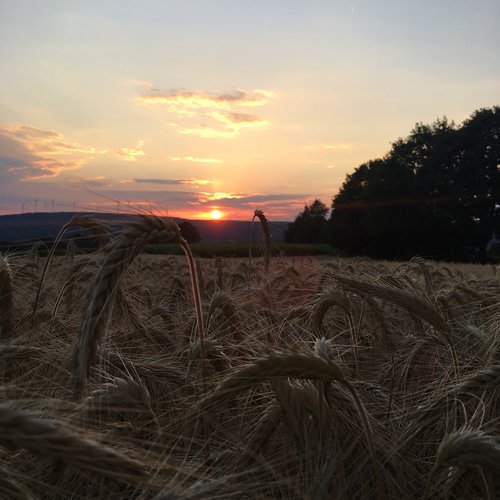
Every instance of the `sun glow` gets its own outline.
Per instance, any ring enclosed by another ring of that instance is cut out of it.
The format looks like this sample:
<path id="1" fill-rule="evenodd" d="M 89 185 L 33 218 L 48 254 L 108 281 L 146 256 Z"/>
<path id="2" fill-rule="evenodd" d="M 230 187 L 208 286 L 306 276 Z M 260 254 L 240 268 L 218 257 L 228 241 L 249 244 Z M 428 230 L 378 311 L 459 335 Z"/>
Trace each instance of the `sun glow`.
<path id="1" fill-rule="evenodd" d="M 211 211 L 210 216 L 212 220 L 217 220 L 221 219 L 223 215 L 222 212 L 216 209 L 215 209 Z"/>

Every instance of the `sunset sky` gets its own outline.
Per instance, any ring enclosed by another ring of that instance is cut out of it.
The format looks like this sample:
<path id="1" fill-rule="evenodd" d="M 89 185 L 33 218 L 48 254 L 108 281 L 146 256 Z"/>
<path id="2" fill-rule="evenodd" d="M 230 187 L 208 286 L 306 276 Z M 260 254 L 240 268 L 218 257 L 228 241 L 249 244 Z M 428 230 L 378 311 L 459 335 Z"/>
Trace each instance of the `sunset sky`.
<path id="1" fill-rule="evenodd" d="M 445 115 L 459 124 L 476 109 L 500 104 L 500 0 L 157 0 L 0 0 L 0 214 L 27 212 L 37 211 L 70 210 L 117 211 L 140 210 L 191 218 L 210 218 L 214 208 L 226 219 L 249 220 L 258 207 L 272 220 L 292 220 L 306 203 L 320 197 L 328 206 L 347 174 L 362 163 L 384 155 L 397 138 L 406 136 L 417 122 L 429 123 Z"/>

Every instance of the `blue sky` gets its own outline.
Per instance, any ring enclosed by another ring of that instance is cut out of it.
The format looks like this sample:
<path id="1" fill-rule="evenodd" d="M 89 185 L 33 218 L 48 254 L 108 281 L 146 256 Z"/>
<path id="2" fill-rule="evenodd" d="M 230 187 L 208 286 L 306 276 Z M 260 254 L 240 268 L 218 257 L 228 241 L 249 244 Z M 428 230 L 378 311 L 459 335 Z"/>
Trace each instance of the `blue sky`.
<path id="1" fill-rule="evenodd" d="M 73 206 L 105 211 L 116 206 L 108 197 L 139 209 L 206 219 L 215 208 L 227 218 L 249 219 L 255 208 L 262 208 L 271 219 L 290 220 L 309 202 L 318 197 L 328 204 L 347 174 L 365 161 L 384 155 L 397 138 L 408 134 L 416 122 L 429 123 L 445 115 L 459 123 L 477 109 L 500 103 L 500 4 L 497 0 L 371 1 L 170 1 L 45 1 L 1 0 L 0 5 L 0 61 L 3 77 L 0 81 L 0 213 L 34 210 L 34 199 L 39 198 L 38 209 L 55 201 L 56 210 Z"/>

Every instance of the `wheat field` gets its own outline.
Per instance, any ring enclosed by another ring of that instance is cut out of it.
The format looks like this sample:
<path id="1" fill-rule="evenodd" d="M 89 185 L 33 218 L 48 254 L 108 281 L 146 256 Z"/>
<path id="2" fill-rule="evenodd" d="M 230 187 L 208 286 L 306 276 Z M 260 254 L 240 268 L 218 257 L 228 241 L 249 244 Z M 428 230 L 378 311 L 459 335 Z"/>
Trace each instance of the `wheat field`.
<path id="1" fill-rule="evenodd" d="M 39 257 L 36 251 L 1 256 L 0 261 L 0 499 L 10 499 L 276 499 L 361 499 L 500 498 L 500 339 L 499 316 L 500 287 L 496 267 L 437 263 L 418 258 L 404 263 L 338 258 L 284 257 L 267 253 L 273 249 L 266 239 L 265 255 L 244 259 L 192 259 L 175 223 L 146 216 L 117 235 L 110 235 L 89 221 L 84 226 L 102 239 L 102 248 L 94 254 Z M 140 250 L 152 241 L 178 242 L 189 256 L 145 256 Z"/>

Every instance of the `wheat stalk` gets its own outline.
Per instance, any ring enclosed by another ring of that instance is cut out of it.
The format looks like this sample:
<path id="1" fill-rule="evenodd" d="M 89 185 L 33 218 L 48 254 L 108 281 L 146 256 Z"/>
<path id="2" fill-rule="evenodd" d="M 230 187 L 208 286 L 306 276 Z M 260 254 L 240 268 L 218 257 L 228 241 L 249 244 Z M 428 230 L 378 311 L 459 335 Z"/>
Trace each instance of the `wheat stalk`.
<path id="1" fill-rule="evenodd" d="M 291 430 L 299 447 L 305 450 L 307 436 L 306 432 L 309 425 L 306 409 L 299 399 L 295 395 L 289 382 L 281 378 L 273 377 L 269 380 L 282 410 L 282 415 L 286 423 L 286 427 Z"/>
<path id="2" fill-rule="evenodd" d="M 82 272 L 82 268 L 91 261 L 88 259 L 84 259 L 76 264 L 70 272 L 69 276 L 67 280 L 63 285 L 60 290 L 55 302 L 52 310 L 52 314 L 49 326 L 49 333 L 52 332 L 53 327 L 54 323 L 59 307 L 61 301 L 66 291 L 69 290 L 69 294 L 72 295 L 72 288 L 76 280 L 83 280 L 87 279 L 91 277 L 90 271 Z M 69 297 L 68 304 L 71 304 L 72 301 Z M 67 307 L 70 309 L 70 306 Z"/>
<path id="3" fill-rule="evenodd" d="M 172 220 L 164 220 L 154 216 L 140 216 L 139 221 L 129 224 L 126 230 L 120 234 L 118 238 L 107 246 L 104 259 L 87 295 L 87 302 L 78 340 L 73 350 L 72 362 L 73 366 L 73 379 L 75 394 L 78 395 L 86 388 L 90 367 L 96 360 L 97 348 L 104 334 L 106 324 L 117 287 L 122 275 L 145 245 L 155 242 L 166 242 L 185 243 L 181 237 L 179 227 Z"/>
<path id="4" fill-rule="evenodd" d="M 454 390 L 461 392 L 471 389 L 477 389 L 484 390 L 500 386 L 500 365 L 495 365 L 486 370 L 481 370 L 474 374 L 468 377 L 457 385 Z"/>
<path id="5" fill-rule="evenodd" d="M 14 328 L 13 321 L 13 288 L 11 267 L 6 257 L 0 255 L 0 339 L 6 340 L 12 337 Z"/>
<path id="6" fill-rule="evenodd" d="M 239 459 L 241 460 L 249 456 L 255 456 L 270 438 L 272 434 L 282 421 L 283 415 L 281 407 L 277 404 L 273 403 L 266 408 L 255 429 L 250 436 L 244 448 L 244 455 Z"/>
<path id="7" fill-rule="evenodd" d="M 316 299 L 313 301 L 311 311 L 311 321 L 316 329 L 320 329 L 322 325 L 324 316 L 331 307 L 335 305 L 341 308 L 345 313 L 348 318 L 350 325 L 352 322 L 352 316 L 350 312 L 349 301 L 344 293 L 338 290 L 332 289 L 328 289 L 319 293 Z"/>
<path id="8" fill-rule="evenodd" d="M 208 320 L 208 324 L 216 309 L 220 308 L 226 321 L 227 321 L 231 328 L 233 335 L 236 340 L 240 340 L 241 336 L 240 332 L 241 322 L 235 306 L 229 295 L 225 292 L 221 291 L 217 291 L 212 297 L 209 307 Z"/>
<path id="9" fill-rule="evenodd" d="M 376 283 L 372 283 L 343 276 L 336 276 L 336 280 L 340 283 L 343 288 L 359 295 L 363 295 L 375 297 L 386 300 L 406 309 L 413 314 L 422 318 L 437 329 L 449 339 L 450 327 L 441 315 L 437 308 L 426 300 L 415 294 Z"/>
<path id="10" fill-rule="evenodd" d="M 336 280 L 340 283 L 343 288 L 359 295 L 366 296 L 373 296 L 393 303 L 407 310 L 416 317 L 424 319 L 426 321 L 441 333 L 444 342 L 448 347 L 450 351 L 455 371 L 458 371 L 458 360 L 456 352 L 450 337 L 451 332 L 450 327 L 437 308 L 428 301 L 416 294 L 379 284 L 340 276 L 336 276 Z"/>
<path id="11" fill-rule="evenodd" d="M 12 360 L 16 360 L 31 357 L 38 356 L 42 353 L 42 349 L 37 347 L 31 346 L 27 346 L 8 344 L 0 344 L 0 364 L 6 363 Z"/>
<path id="12" fill-rule="evenodd" d="M 101 475 L 117 480 L 133 483 L 144 480 L 149 476 L 143 464 L 97 442 L 81 437 L 61 423 L 53 420 L 37 418 L 33 415 L 20 411 L 5 402 L 0 402 L 0 444 L 6 447 L 17 450 L 24 449 L 45 457 L 50 457 L 60 461 L 80 471 Z"/>
<path id="13" fill-rule="evenodd" d="M 500 473 L 500 444 L 492 437 L 482 431 L 476 430 L 463 429 L 457 432 L 452 433 L 444 437 L 438 449 L 435 463 L 429 475 L 423 497 L 425 500 L 429 497 L 435 474 L 444 466 L 457 465 L 480 465 Z"/>
<path id="14" fill-rule="evenodd" d="M 102 244 L 109 242 L 109 237 L 105 228 L 96 218 L 89 216 L 75 215 L 63 226 L 56 237 L 48 254 L 40 280 L 37 288 L 33 308 L 33 321 L 34 321 L 36 314 L 42 287 L 51 261 L 56 249 L 64 234 L 68 229 L 76 225 L 79 225 L 88 229 L 93 235 L 97 236 Z"/>
<path id="15" fill-rule="evenodd" d="M 216 257 L 215 262 L 215 278 L 216 290 L 220 291 L 223 290 L 223 285 L 224 281 L 222 259 L 221 257 Z"/>
<path id="16" fill-rule="evenodd" d="M 256 216 L 259 219 L 262 229 L 264 237 L 265 247 L 265 272 L 267 273 L 269 269 L 271 248 L 271 235 L 268 220 L 261 209 L 256 209 L 253 216 L 252 223 Z"/>
<path id="17" fill-rule="evenodd" d="M 197 414 L 215 408 L 228 398 L 250 387 L 256 383 L 272 377 L 294 377 L 304 379 L 312 379 L 325 382 L 336 380 L 345 386 L 351 393 L 355 401 L 359 415 L 362 421 L 376 477 L 378 489 L 378 494 L 382 499 L 382 485 L 379 468 L 374 446 L 371 427 L 364 407 L 355 388 L 344 376 L 339 366 L 334 363 L 312 355 L 293 353 L 278 353 L 256 360 L 251 364 L 238 370 L 223 381 L 212 394 L 205 397 L 198 405 Z"/>
<path id="18" fill-rule="evenodd" d="M 34 498 L 23 486 L 13 479 L 12 475 L 8 471 L 8 470 L 0 466 L 0 499 L 9 500 L 33 500 Z"/>

